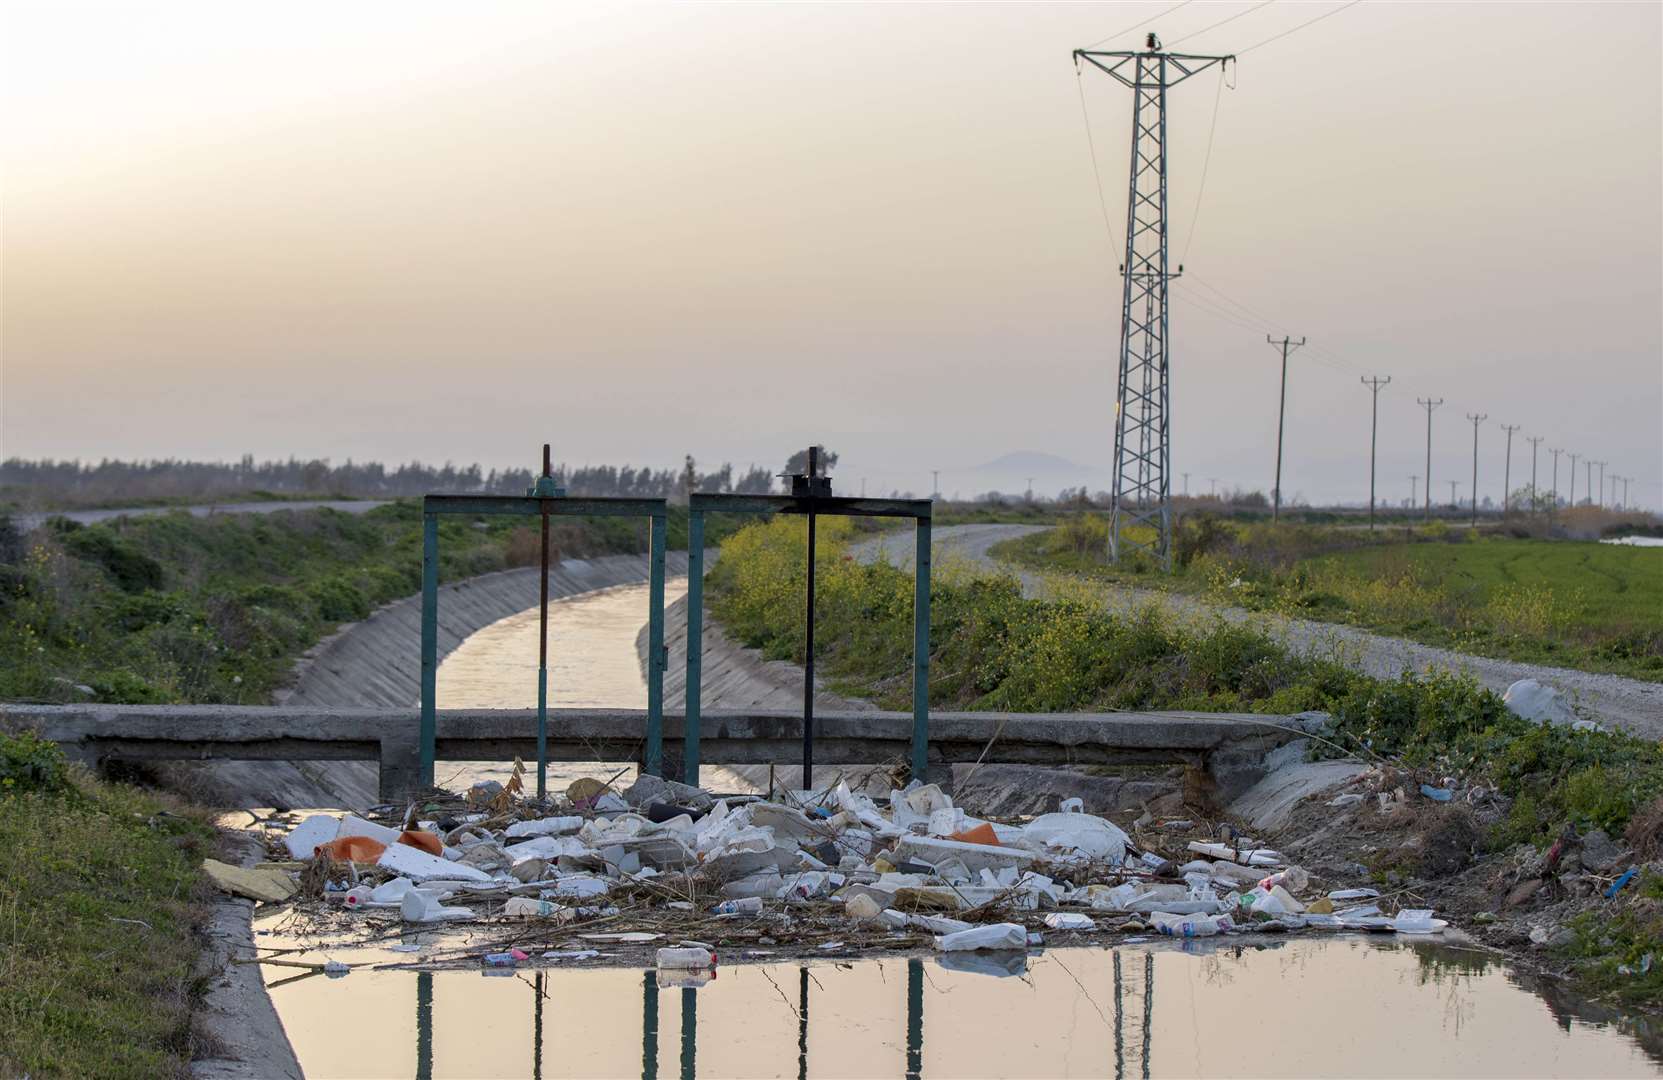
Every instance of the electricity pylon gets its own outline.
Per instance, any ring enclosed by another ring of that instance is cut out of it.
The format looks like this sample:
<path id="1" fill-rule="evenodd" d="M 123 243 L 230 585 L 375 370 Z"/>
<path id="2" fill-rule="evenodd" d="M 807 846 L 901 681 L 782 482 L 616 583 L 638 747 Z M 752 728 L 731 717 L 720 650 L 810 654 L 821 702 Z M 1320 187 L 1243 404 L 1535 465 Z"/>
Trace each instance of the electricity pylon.
<path id="1" fill-rule="evenodd" d="M 1199 56 L 1164 52 L 1155 34 L 1148 34 L 1146 52 L 1074 51 L 1076 68 L 1082 59 L 1133 91 L 1132 131 L 1124 257 L 1119 366 L 1115 423 L 1114 474 L 1109 542 L 1111 560 L 1119 561 L 1124 546 L 1147 550 L 1169 571 L 1172 563 L 1169 293 L 1169 272 L 1166 102 L 1168 90 L 1194 75 L 1235 58 L 1231 56 Z M 1143 528 L 1154 530 L 1152 540 L 1143 535 Z"/>

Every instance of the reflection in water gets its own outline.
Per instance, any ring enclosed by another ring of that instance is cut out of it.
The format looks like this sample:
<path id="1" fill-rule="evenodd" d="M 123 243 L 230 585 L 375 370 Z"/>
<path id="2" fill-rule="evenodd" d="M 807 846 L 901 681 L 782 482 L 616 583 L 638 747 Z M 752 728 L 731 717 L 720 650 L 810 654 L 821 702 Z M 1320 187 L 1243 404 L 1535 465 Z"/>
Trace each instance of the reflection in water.
<path id="1" fill-rule="evenodd" d="M 356 969 L 347 977 L 272 988 L 307 1076 L 682 1076 L 988 1076 L 1651 1076 L 1657 1069 L 1634 1040 L 1610 1026 L 1553 1013 L 1493 963 L 1450 965 L 1424 950 L 1358 938 L 1304 939 L 1257 946 L 1154 942 L 1111 949 L 1067 948 L 1034 953 L 1020 978 L 954 969 L 941 957 L 729 965 L 703 988 L 662 988 L 653 970 L 373 971 L 355 951 Z M 1451 999 L 1460 1003 L 1458 1023 L 1447 1011 Z"/>

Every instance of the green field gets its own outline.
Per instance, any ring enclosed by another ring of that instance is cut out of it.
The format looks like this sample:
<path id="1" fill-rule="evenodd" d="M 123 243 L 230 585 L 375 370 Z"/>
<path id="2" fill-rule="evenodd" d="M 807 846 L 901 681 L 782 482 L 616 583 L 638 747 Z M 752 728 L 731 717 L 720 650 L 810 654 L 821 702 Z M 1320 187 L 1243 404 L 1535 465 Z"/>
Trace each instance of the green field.
<path id="1" fill-rule="evenodd" d="M 1178 530 L 1176 570 L 1169 577 L 1143 561 L 1116 568 L 1106 561 L 1107 531 L 1101 517 L 1083 517 L 1050 531 L 995 547 L 994 554 L 1026 566 L 1200 595 L 1222 604 L 1316 620 L 1348 624 L 1477 654 L 1663 681 L 1663 550 L 1591 542 L 1507 536 L 1433 527 L 1406 534 L 1263 523 L 1247 524 L 1191 518 Z"/>

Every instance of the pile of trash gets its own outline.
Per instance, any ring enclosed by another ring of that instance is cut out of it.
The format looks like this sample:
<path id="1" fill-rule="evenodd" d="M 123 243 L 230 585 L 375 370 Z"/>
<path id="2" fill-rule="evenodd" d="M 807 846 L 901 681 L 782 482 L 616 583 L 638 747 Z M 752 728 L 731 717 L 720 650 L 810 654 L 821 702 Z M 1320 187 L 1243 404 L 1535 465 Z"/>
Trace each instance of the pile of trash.
<path id="1" fill-rule="evenodd" d="M 1448 925 L 1425 909 L 1384 911 L 1378 890 L 1358 887 L 1315 894 L 1307 872 L 1228 828 L 1224 840 L 1192 840 L 1172 858 L 1070 799 L 1058 811 L 1011 824 L 971 817 L 937 786 L 915 782 L 881 803 L 840 783 L 827 790 L 719 797 L 697 788 L 644 775 L 621 793 L 593 780 L 578 780 L 563 796 L 540 802 L 513 799 L 495 784 L 476 786 L 466 798 L 424 800 L 394 815 L 317 814 L 306 818 L 275 843 L 284 857 L 256 868 L 267 901 L 274 877 L 287 879 L 296 905 L 331 920 L 363 920 L 394 932 L 467 923 L 466 943 L 423 960 L 511 967 L 538 952 L 547 960 L 619 962 L 616 949 L 653 947 L 660 969 L 713 970 L 719 953 L 751 957 L 848 953 L 866 949 L 1025 950 L 1052 934 L 1126 933 L 1190 938 L 1249 932 L 1348 930 L 1430 934 Z"/>

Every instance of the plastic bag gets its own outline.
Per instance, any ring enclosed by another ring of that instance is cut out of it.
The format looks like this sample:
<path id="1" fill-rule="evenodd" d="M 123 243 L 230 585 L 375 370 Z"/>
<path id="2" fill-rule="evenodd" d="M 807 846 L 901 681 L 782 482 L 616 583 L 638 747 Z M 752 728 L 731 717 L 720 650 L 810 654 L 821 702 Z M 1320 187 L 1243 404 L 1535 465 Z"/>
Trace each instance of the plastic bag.
<path id="1" fill-rule="evenodd" d="M 1001 923 L 980 926 L 935 937 L 935 947 L 942 951 L 957 951 L 1026 949 L 1028 937 L 1025 927 L 1012 923 Z"/>

